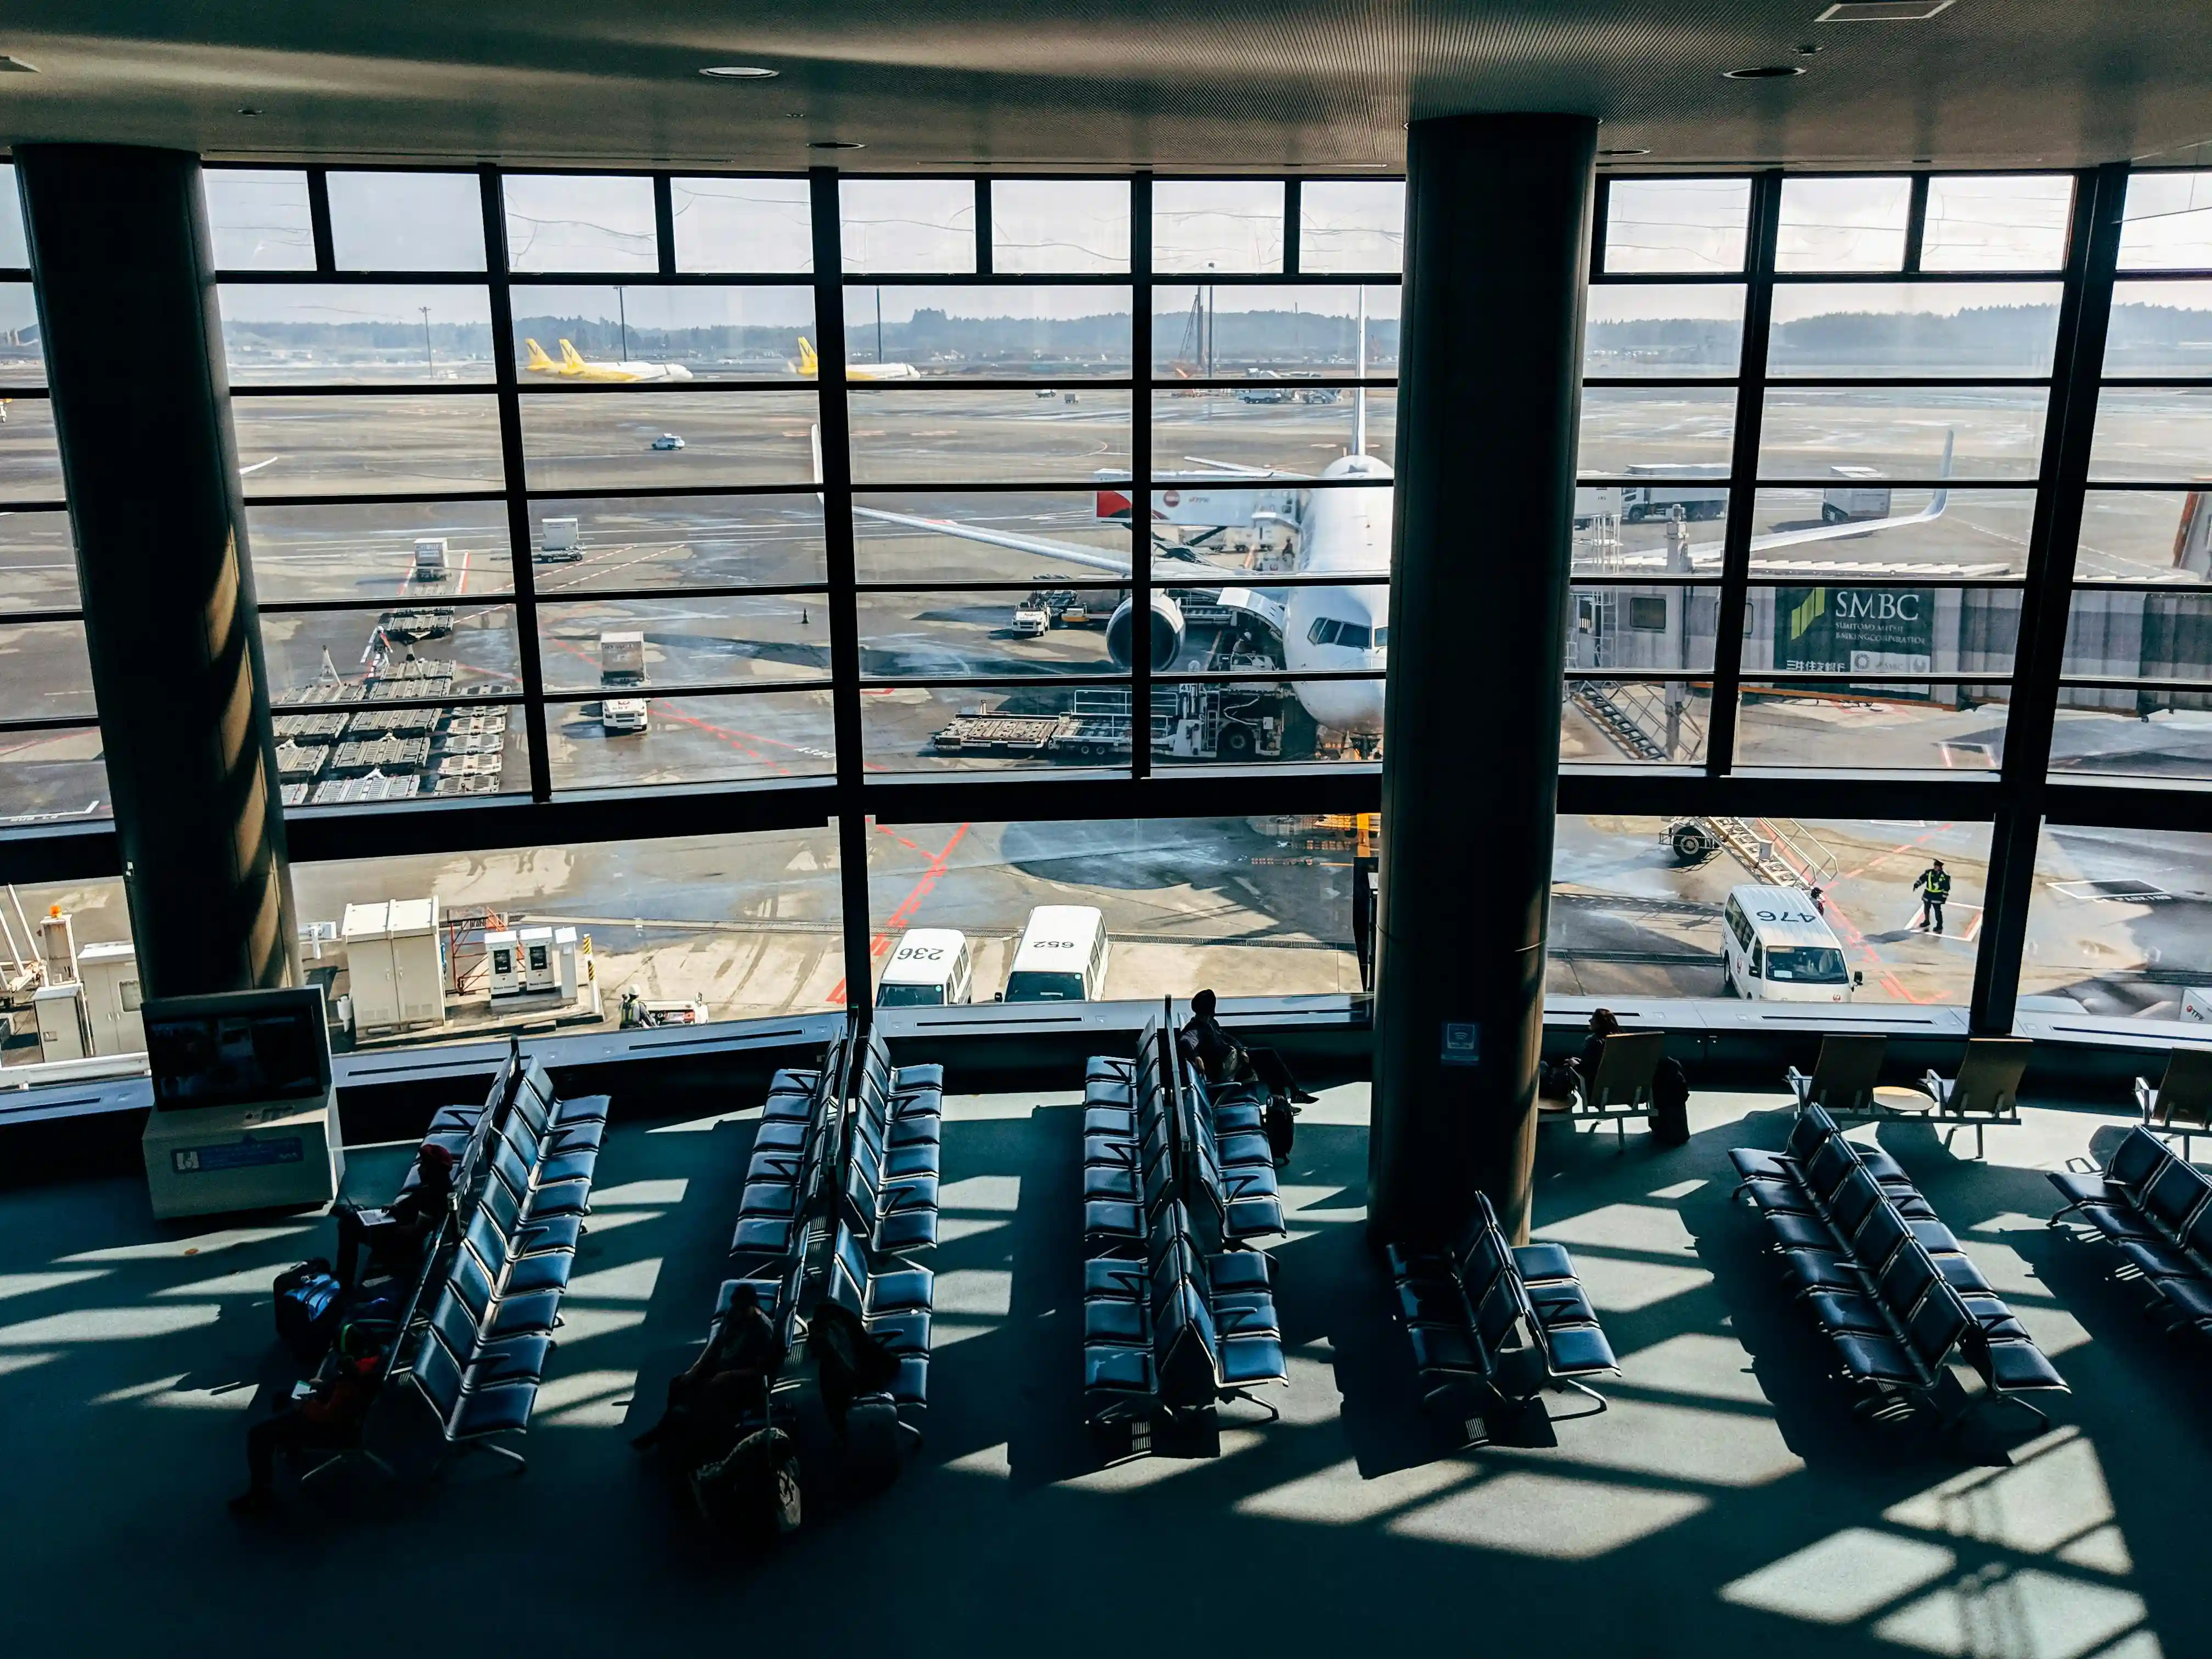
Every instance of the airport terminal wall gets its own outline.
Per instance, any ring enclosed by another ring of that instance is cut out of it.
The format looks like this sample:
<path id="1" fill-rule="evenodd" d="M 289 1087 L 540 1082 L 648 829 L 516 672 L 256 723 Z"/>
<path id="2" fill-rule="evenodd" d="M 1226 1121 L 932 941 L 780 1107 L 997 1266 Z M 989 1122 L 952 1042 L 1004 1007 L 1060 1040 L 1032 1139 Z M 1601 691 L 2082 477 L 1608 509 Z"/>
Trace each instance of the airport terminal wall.
<path id="1" fill-rule="evenodd" d="M 444 1020 L 340 1027 L 351 1051 L 623 1030 L 623 1010 L 688 1026 L 805 1018 L 871 998 L 909 932 L 959 934 L 974 1004 L 1003 993 L 1033 909 L 1095 908 L 1109 945 L 1093 997 L 1358 998 L 1364 991 L 1356 904 L 1374 856 L 1395 459 L 1402 186 L 1390 179 L 726 178 L 361 167 L 210 166 L 204 178 L 307 973 L 350 1000 L 365 911 L 435 899 Z M 1713 1000 L 1726 986 L 1722 915 L 1739 886 L 1813 890 L 1851 975 L 1846 1005 L 1955 1010 L 1984 1030 L 2031 1015 L 2178 1021 L 2203 983 L 2212 849 L 2193 803 L 2212 775 L 2212 518 L 2200 493 L 2212 367 L 2212 224 L 2192 173 L 1601 179 L 1589 311 L 1548 979 L 1553 998 Z M 27 1018 L 34 919 L 61 905 L 82 945 L 128 942 L 27 249 L 0 190 L 0 861 L 13 878 L 10 1066 L 40 1052 Z M 561 933 L 597 996 L 491 986 L 498 934 Z M 1466 556 L 1510 558 L 1484 529 L 1498 479 L 1468 458 Z M 1976 1005 L 1989 939 L 2008 939 L 2024 1005 Z M 1924 926 L 1915 882 L 1941 856 L 1954 884 L 1942 933 Z M 2116 243 L 2094 245 L 2084 192 L 2125 187 Z M 2031 880 L 1997 879 L 2017 823 L 2035 824 Z M 2086 410 L 2094 439 L 2069 471 L 2053 434 Z M 1467 710 L 1467 763 L 1481 764 L 1483 710 Z M 1480 822 L 1467 824 L 1468 880 L 1482 880 Z M 1470 650 L 1511 617 L 1466 617 Z M 2094 314 L 2102 349 L 2064 355 Z"/>

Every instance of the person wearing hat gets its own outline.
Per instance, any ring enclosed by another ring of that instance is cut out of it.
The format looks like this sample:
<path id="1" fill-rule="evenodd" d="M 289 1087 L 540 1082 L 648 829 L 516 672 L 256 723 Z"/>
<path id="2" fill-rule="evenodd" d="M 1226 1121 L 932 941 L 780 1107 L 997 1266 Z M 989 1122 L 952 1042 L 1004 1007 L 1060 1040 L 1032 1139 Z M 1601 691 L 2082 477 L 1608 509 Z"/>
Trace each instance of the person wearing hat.
<path id="1" fill-rule="evenodd" d="M 264 1512 L 273 1504 L 274 1462 L 277 1451 L 322 1448 L 340 1449 L 356 1443 L 382 1380 L 383 1360 L 380 1345 L 368 1325 L 349 1322 L 339 1333 L 337 1352 L 328 1376 L 314 1382 L 307 1395 L 252 1426 L 246 1439 L 250 1488 L 229 1500 L 229 1509 L 240 1515 Z"/>
<path id="2" fill-rule="evenodd" d="M 342 1200 L 332 1210 L 337 1230 L 335 1273 L 345 1292 L 355 1289 L 356 1259 L 365 1250 L 370 1263 L 401 1269 L 420 1260 L 422 1249 L 449 1208 L 453 1194 L 455 1159 L 445 1146 L 431 1140 L 422 1145 L 417 1158 L 418 1182 L 383 1208 L 363 1208 Z"/>
<path id="3" fill-rule="evenodd" d="M 1943 907 L 1950 894 L 1951 882 L 1942 859 L 1932 859 L 1930 866 L 1921 873 L 1914 884 L 1914 890 L 1922 895 L 1922 914 L 1915 927 L 1941 935 L 1943 932 Z"/>

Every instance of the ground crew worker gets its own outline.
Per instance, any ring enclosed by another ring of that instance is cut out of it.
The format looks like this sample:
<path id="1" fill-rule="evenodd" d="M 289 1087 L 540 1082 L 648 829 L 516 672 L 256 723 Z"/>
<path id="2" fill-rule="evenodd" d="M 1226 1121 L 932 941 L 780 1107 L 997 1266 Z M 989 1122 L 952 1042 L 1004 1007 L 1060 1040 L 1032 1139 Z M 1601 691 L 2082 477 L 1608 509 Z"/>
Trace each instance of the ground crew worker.
<path id="1" fill-rule="evenodd" d="M 1943 907 L 1950 894 L 1951 879 L 1940 859 L 1934 859 L 1929 868 L 1923 872 L 1914 883 L 1914 890 L 1922 893 L 1923 908 L 1921 918 L 1915 927 L 1941 935 L 1943 932 Z"/>

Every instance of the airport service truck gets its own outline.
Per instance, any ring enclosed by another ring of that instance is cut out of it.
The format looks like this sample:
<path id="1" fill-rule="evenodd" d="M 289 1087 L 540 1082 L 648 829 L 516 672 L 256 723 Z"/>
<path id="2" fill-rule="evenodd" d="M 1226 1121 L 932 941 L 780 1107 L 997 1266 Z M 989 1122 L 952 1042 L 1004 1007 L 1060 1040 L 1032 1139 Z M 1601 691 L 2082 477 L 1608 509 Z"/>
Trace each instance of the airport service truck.
<path id="1" fill-rule="evenodd" d="M 1624 522 L 1635 523 L 1669 518 L 1673 507 L 1681 506 L 1686 520 L 1717 520 L 1725 514 L 1728 495 L 1726 463 L 1633 464 L 1624 469 L 1629 477 L 1665 478 L 1670 482 L 1631 483 L 1620 486 L 1620 515 Z M 1688 481 L 1708 479 L 1717 481 L 1711 483 Z"/>
<path id="2" fill-rule="evenodd" d="M 448 541 L 447 538 L 416 538 L 414 544 L 413 580 L 424 582 L 442 581 L 448 571 Z"/>
<path id="3" fill-rule="evenodd" d="M 1156 686 L 1152 694 L 1152 748 L 1156 757 L 1236 762 L 1282 757 L 1294 698 L 1285 686 L 1232 686 L 1206 683 Z M 1069 708 L 1059 713 L 1021 714 L 999 709 L 963 713 L 934 735 L 932 745 L 938 752 L 1051 759 L 1080 764 L 1126 758 L 1133 750 L 1129 692 L 1122 687 L 1075 690 Z"/>
<path id="4" fill-rule="evenodd" d="M 644 637 L 641 631 L 603 632 L 599 637 L 602 688 L 608 691 L 645 685 Z M 647 704 L 645 698 L 607 696 L 601 702 L 602 727 L 606 733 L 641 732 L 648 728 Z"/>
<path id="5" fill-rule="evenodd" d="M 574 562 L 581 560 L 580 522 L 576 516 L 558 516 L 544 519 L 540 542 L 533 558 L 535 562 Z"/>

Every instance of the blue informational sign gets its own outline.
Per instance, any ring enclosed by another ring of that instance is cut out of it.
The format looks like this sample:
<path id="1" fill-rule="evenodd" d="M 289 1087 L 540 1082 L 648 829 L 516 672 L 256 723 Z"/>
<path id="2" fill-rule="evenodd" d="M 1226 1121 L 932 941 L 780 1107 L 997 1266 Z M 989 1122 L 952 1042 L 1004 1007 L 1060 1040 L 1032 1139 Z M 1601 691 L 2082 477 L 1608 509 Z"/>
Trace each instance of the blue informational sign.
<path id="1" fill-rule="evenodd" d="M 297 1136 L 258 1139 L 250 1136 L 237 1141 L 174 1150 L 171 1155 L 177 1174 L 216 1173 L 271 1165 L 301 1163 L 304 1156 L 303 1141 Z"/>
<path id="2" fill-rule="evenodd" d="M 1445 1022 L 1443 1027 L 1441 1064 L 1450 1066 L 1477 1066 L 1480 1063 L 1480 1044 L 1479 1026 L 1474 1022 Z"/>

